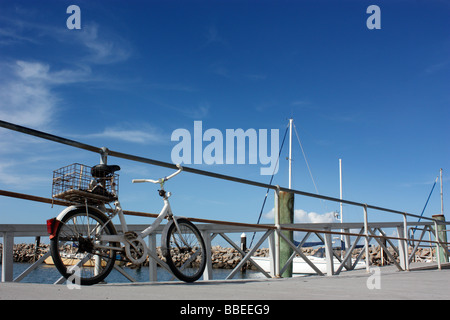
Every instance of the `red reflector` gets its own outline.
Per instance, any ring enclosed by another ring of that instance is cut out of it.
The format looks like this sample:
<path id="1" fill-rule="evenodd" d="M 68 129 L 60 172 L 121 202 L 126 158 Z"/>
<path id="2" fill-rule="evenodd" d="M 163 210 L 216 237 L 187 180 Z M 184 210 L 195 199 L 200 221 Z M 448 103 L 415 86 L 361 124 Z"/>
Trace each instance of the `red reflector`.
<path id="1" fill-rule="evenodd" d="M 56 218 L 52 218 L 52 219 L 47 220 L 47 232 L 49 233 L 50 237 L 50 239 L 53 239 L 55 237 L 55 233 L 59 225 L 60 221 L 59 222 Z"/>

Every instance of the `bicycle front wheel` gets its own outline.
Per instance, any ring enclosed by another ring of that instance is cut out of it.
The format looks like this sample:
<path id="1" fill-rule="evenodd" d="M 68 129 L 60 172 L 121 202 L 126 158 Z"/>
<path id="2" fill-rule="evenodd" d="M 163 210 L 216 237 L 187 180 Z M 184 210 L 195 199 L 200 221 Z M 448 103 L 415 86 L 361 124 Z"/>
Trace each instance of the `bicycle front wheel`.
<path id="1" fill-rule="evenodd" d="M 193 282 L 199 279 L 203 274 L 206 264 L 206 251 L 204 241 L 198 229 L 191 222 L 184 218 L 180 218 L 175 221 L 173 219 L 164 230 L 162 236 L 162 251 L 168 265 L 176 277 L 181 280 L 187 282 Z"/>
<path id="2" fill-rule="evenodd" d="M 63 217 L 51 242 L 51 252 L 53 261 L 55 266 L 62 275 L 70 282 L 81 285 L 92 285 L 104 280 L 106 276 L 110 273 L 114 265 L 115 261 L 116 250 L 113 250 L 115 243 L 101 243 L 98 238 L 104 234 L 112 235 L 116 233 L 115 228 L 105 215 L 92 209 L 87 213 L 83 207 L 72 211 Z M 99 249 L 100 244 L 103 248 Z"/>

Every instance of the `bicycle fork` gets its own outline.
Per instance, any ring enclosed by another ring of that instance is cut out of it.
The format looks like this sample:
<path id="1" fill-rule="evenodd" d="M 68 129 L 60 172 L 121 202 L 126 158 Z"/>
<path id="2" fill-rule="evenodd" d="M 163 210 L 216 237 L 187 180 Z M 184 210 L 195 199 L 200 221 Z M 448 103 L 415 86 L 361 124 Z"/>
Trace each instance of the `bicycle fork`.
<path id="1" fill-rule="evenodd" d="M 185 246 L 189 249 L 190 249 L 190 247 L 188 243 L 185 240 L 182 234 L 178 224 L 177 222 L 177 218 L 176 217 L 172 217 L 174 218 L 173 221 L 174 221 L 177 232 L 179 235 L 181 240 Z M 181 250 L 181 248 L 177 241 L 177 240 L 174 236 L 173 239 L 177 247 Z"/>

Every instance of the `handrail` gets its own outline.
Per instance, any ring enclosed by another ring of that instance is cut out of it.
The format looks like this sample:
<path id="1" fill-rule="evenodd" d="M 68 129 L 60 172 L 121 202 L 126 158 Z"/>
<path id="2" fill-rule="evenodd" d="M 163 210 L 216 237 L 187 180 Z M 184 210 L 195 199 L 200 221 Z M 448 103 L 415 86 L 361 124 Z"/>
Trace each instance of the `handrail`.
<path id="1" fill-rule="evenodd" d="M 154 165 L 178 170 L 176 164 L 166 162 L 143 157 L 110 150 L 103 147 L 101 148 L 47 133 L 15 124 L 0 120 L 0 126 L 12 130 L 20 132 L 74 147 L 97 153 L 103 156 L 105 154 L 120 158 Z M 183 166 L 184 171 L 192 173 L 211 177 L 268 189 L 283 191 L 309 197 L 363 207 L 371 209 L 419 218 L 422 216 L 402 211 L 395 210 L 353 201 L 326 196 L 288 188 L 236 177 Z M 440 224 L 442 221 L 426 217 L 422 217 L 422 219 L 432 220 Z"/>

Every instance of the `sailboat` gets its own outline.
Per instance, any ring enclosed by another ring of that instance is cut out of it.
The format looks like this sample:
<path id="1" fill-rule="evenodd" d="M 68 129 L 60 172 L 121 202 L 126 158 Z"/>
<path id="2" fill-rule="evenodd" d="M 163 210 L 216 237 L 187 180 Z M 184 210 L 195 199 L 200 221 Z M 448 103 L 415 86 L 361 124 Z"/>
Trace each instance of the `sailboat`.
<path id="1" fill-rule="evenodd" d="M 313 243 L 306 243 L 302 246 L 305 247 L 322 246 L 314 255 L 307 256 L 308 260 L 314 264 L 316 268 L 323 273 L 327 273 L 327 260 L 324 255 L 323 244 L 322 242 L 315 242 Z M 312 274 L 316 274 L 316 272 L 302 257 L 294 257 L 292 261 L 292 272 L 294 276 Z M 289 162 L 289 189 L 292 189 L 292 136 L 293 120 L 292 117 L 289 121 L 289 154 L 288 158 Z M 252 260 L 258 264 L 264 271 L 269 272 L 271 271 L 271 257 L 252 257 Z M 366 267 L 365 262 L 352 260 L 353 269 L 361 269 Z M 340 199 L 342 199 L 342 162 L 339 158 L 340 186 Z M 312 179 L 312 175 L 297 132 L 296 133 L 309 171 Z M 341 262 L 336 257 L 333 257 L 333 264 L 338 266 Z M 342 203 L 340 203 L 340 222 L 343 223 L 342 210 Z M 339 240 L 341 249 L 345 249 L 343 246 L 343 239 Z M 315 186 L 314 179 L 313 181 Z"/>
<path id="2" fill-rule="evenodd" d="M 292 272 L 294 276 L 316 274 L 316 271 L 307 263 L 300 257 L 294 257 L 292 265 Z M 321 254 L 319 255 L 313 255 L 307 256 L 308 260 L 312 262 L 323 274 L 327 273 L 327 265 L 326 258 Z M 258 264 L 265 272 L 270 272 L 270 258 L 266 257 L 252 257 L 252 260 Z M 353 269 L 361 269 L 365 268 L 365 262 L 358 261 Z M 341 262 L 337 258 L 334 258 L 333 265 L 338 266 Z M 317 252 L 322 252 L 321 250 Z"/>

